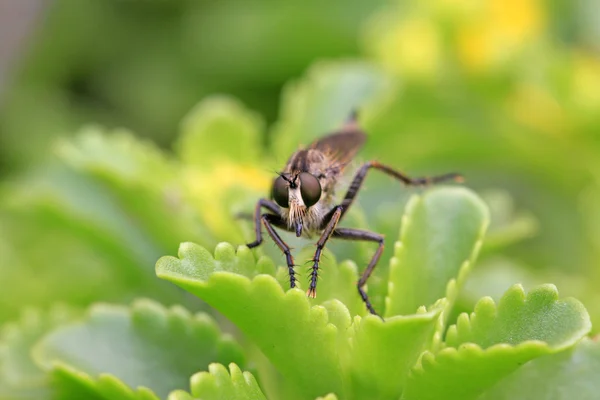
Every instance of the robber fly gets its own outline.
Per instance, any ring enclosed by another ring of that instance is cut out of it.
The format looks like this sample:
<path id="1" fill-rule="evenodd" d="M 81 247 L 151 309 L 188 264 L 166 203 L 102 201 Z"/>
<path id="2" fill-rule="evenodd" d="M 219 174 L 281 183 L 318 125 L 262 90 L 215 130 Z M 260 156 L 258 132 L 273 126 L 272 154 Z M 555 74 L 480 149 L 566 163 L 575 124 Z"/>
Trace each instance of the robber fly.
<path id="1" fill-rule="evenodd" d="M 289 246 L 281 239 L 275 228 L 293 232 L 299 237 L 311 237 L 319 235 L 312 263 L 307 296 L 315 298 L 321 253 L 330 238 L 376 242 L 378 247 L 357 284 L 357 289 L 369 312 L 377 315 L 370 302 L 364 287 L 381 256 L 384 248 L 384 235 L 360 229 L 337 227 L 352 204 L 368 171 L 372 168 L 379 170 L 408 185 L 421 185 L 449 180 L 462 181 L 461 176 L 453 173 L 433 177 L 411 178 L 391 168 L 376 161 L 365 162 L 357 171 L 341 203 L 336 204 L 334 197 L 336 188 L 345 168 L 365 142 L 367 136 L 358 126 L 355 113 L 346 122 L 341 129 L 313 142 L 308 148 L 297 151 L 289 159 L 285 167 L 273 182 L 271 196 L 272 200 L 261 198 L 256 205 L 254 217 L 256 240 L 246 245 L 250 248 L 259 246 L 263 241 L 261 224 L 285 256 L 288 269 L 291 289 L 296 286 L 295 265 Z M 263 207 L 268 212 L 262 213 Z"/>

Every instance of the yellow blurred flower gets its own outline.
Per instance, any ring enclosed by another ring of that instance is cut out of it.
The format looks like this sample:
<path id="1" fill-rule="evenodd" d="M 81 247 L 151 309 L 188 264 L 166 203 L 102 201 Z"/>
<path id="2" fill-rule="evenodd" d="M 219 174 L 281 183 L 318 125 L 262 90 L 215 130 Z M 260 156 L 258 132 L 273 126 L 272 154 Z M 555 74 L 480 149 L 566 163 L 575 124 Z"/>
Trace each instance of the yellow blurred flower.
<path id="1" fill-rule="evenodd" d="M 587 54 L 576 54 L 573 63 L 571 86 L 571 96 L 570 100 L 575 107 L 586 113 L 591 113 L 600 111 L 600 58 Z"/>
<path id="2" fill-rule="evenodd" d="M 442 62 L 442 42 L 439 30 L 433 22 L 424 16 L 416 15 L 407 18 L 403 18 L 386 10 L 380 14 L 375 16 L 367 27 L 366 40 L 370 45 L 370 49 L 385 68 L 393 74 L 419 80 L 431 80 L 436 74 Z"/>
<path id="3" fill-rule="evenodd" d="M 535 130 L 556 135 L 565 133 L 566 120 L 565 117 L 565 112 L 561 104 L 542 86 L 526 83 L 522 83 L 517 87 L 512 96 L 508 97 L 506 106 L 508 111 L 518 122 Z"/>
<path id="4" fill-rule="evenodd" d="M 273 178 L 273 174 L 262 168 L 236 163 L 226 159 L 209 169 L 190 167 L 184 169 L 183 178 L 183 184 L 203 221 L 215 237 L 235 238 L 239 235 L 239 231 L 234 224 L 234 215 L 232 211 L 231 197 L 233 193 L 248 192 L 255 192 L 255 198 L 267 194 Z M 243 211 L 252 212 L 252 208 Z"/>
<path id="5" fill-rule="evenodd" d="M 497 67 L 507 62 L 517 53 L 538 37 L 545 27 L 545 16 L 543 8 L 539 0 L 480 0 L 481 6 L 478 13 L 473 13 L 471 18 L 457 29 L 457 52 L 462 63 L 468 68 L 474 71 L 481 71 Z"/>
<path id="6" fill-rule="evenodd" d="M 541 0 L 477 0 L 471 1 L 449 0 L 430 0 L 422 2 L 411 2 L 400 7 L 388 6 L 372 18 L 366 26 L 364 39 L 368 50 L 389 70 L 394 74 L 423 81 L 432 80 L 443 68 L 445 61 L 445 46 L 450 45 L 457 54 L 458 60 L 468 69 L 474 72 L 479 72 L 501 67 L 538 39 L 545 28 L 546 18 Z"/>

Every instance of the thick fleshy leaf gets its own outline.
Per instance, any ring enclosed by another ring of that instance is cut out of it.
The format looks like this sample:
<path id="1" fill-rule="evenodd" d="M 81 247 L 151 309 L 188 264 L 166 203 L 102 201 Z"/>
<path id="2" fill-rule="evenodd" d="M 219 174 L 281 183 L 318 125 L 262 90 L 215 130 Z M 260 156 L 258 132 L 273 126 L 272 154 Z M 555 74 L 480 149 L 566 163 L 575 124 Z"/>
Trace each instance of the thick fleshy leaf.
<path id="1" fill-rule="evenodd" d="M 458 347 L 464 343 L 474 343 L 485 349 L 491 346 L 504 343 L 512 345 L 517 345 L 523 342 L 534 340 L 545 342 L 551 348 L 558 350 L 572 345 L 584 335 L 590 331 L 591 327 L 589 316 L 582 304 L 577 299 L 569 298 L 559 300 L 558 292 L 555 286 L 548 284 L 532 289 L 526 296 L 522 285 L 515 285 L 507 291 L 496 306 L 492 298 L 484 298 L 478 302 L 470 317 L 464 313 L 460 315 L 456 325 L 449 327 L 446 337 L 445 344 L 450 347 Z"/>
<path id="2" fill-rule="evenodd" d="M 189 166 L 181 171 L 185 196 L 193 206 L 195 213 L 209 229 L 212 237 L 228 240 L 234 243 L 244 243 L 244 239 L 241 235 L 241 230 L 245 228 L 246 232 L 245 241 L 254 241 L 254 231 L 253 220 L 243 221 L 234 216 L 239 213 L 252 214 L 259 198 L 268 196 L 270 186 L 274 177 L 273 173 L 263 166 L 249 165 L 243 165 L 231 160 L 225 159 L 209 168 Z M 217 243 L 207 242 L 198 242 L 211 247 Z"/>
<path id="3" fill-rule="evenodd" d="M 116 377 L 110 374 L 100 374 L 95 378 L 81 371 L 68 366 L 60 362 L 55 362 L 54 368 L 51 372 L 53 392 L 52 400 L 68 400 L 79 399 L 102 400 L 158 400 L 160 399 L 153 391 L 146 387 L 141 386 L 133 389 Z"/>
<path id="4" fill-rule="evenodd" d="M 142 234 L 149 236 L 148 241 L 160 249 L 167 249 L 177 245 L 181 241 L 192 238 L 203 243 L 210 243 L 211 239 L 208 230 L 193 211 L 181 182 L 181 174 L 175 161 L 169 158 L 150 142 L 145 142 L 138 139 L 130 132 L 123 130 L 106 131 L 96 127 L 88 127 L 72 140 L 59 142 L 57 149 L 63 160 L 79 171 L 100 181 L 105 187 L 106 195 L 117 199 L 119 206 L 127 212 L 128 220 L 135 219 L 136 226 L 143 228 Z"/>
<path id="5" fill-rule="evenodd" d="M 0 235 L 4 237 L 10 250 L 0 267 L 0 279 L 5 285 L 0 294 L 0 319 L 8 317 L 16 318 L 18 314 L 16 298 L 27 297 L 27 304 L 38 307 L 44 307 L 58 301 L 80 306 L 86 306 L 97 300 L 117 302 L 126 301 L 137 295 L 154 296 L 165 301 L 181 300 L 181 295 L 168 286 L 159 284 L 148 267 L 164 252 L 156 243 L 104 189 L 101 184 L 61 166 L 51 165 L 30 174 L 27 179 L 17 184 L 3 187 L 7 190 L 1 200 L 0 219 Z"/>
<path id="6" fill-rule="evenodd" d="M 187 392 L 180 390 L 176 390 L 178 391 L 171 392 L 168 397 L 167 400 L 199 400 L 195 398 L 188 392 Z"/>
<path id="7" fill-rule="evenodd" d="M 400 239 L 396 246 L 395 257 L 391 260 L 388 296 L 386 302 L 386 316 L 413 314 L 418 307 L 431 305 L 438 299 L 445 297 L 448 291 L 448 306 L 452 305 L 457 291 L 476 256 L 489 221 L 488 210 L 482 201 L 470 190 L 458 187 L 452 188 L 434 188 L 419 196 L 414 196 L 407 204 L 401 230 Z"/>
<path id="8" fill-rule="evenodd" d="M 378 67 L 373 64 L 358 62 L 341 64 L 337 63 L 321 63 L 313 66 L 302 80 L 288 84 L 284 90 L 279 122 L 275 125 L 273 134 L 275 153 L 279 156 L 281 164 L 301 145 L 308 145 L 311 141 L 340 127 L 353 111 L 363 111 L 366 105 L 381 99 L 384 94 L 396 84 Z"/>
<path id="9" fill-rule="evenodd" d="M 3 325 L 0 332 L 0 380 L 8 385 L 21 386 L 36 385 L 47 381 L 45 373 L 35 364 L 30 355 L 31 350 L 35 343 L 44 335 L 55 328 L 72 321 L 78 315 L 75 311 L 65 306 L 58 305 L 46 312 L 34 309 L 23 310 L 20 319 L 16 322 Z"/>
<path id="10" fill-rule="evenodd" d="M 242 164 L 257 162 L 260 154 L 263 124 L 258 115 L 245 109 L 240 102 L 230 97 L 220 96 L 214 96 L 204 100 L 195 107 L 184 119 L 181 127 L 182 131 L 176 144 L 176 149 L 181 160 L 188 165 L 203 166 L 209 166 L 225 159 L 229 159 Z"/>
<path id="11" fill-rule="evenodd" d="M 430 311 L 420 308 L 416 314 L 408 316 L 398 316 L 388 318 L 384 321 L 374 316 L 356 317 L 349 333 L 351 348 L 349 360 L 351 379 L 351 399 L 371 398 L 375 392 L 378 399 L 398 399 L 401 393 L 409 372 L 423 350 L 431 341 L 435 331 L 440 314 L 446 306 L 446 300 L 441 300 Z"/>
<path id="12" fill-rule="evenodd" d="M 596 250 L 592 251 L 585 229 L 585 222 L 589 219 L 580 207 L 581 194 L 587 184 L 595 179 L 588 166 L 599 158 L 586 157 L 594 153 L 576 149 L 581 143 L 565 138 L 571 136 L 533 130 L 507 115 L 503 120 L 498 118 L 497 110 L 506 106 L 527 119 L 532 116 L 526 110 L 531 109 L 533 103 L 540 105 L 535 120 L 549 122 L 548 118 L 563 114 L 545 106 L 557 104 L 550 100 L 553 90 L 525 79 L 523 74 L 511 74 L 499 80 L 495 73 L 488 86 L 477 79 L 471 84 L 465 84 L 466 80 L 446 80 L 453 90 L 434 79 L 435 85 L 423 85 L 405 80 L 402 92 L 390 96 L 390 102 L 378 110 L 376 118 L 369 118 L 367 128 L 370 133 L 369 148 L 379 160 L 401 160 L 401 167 L 409 171 L 427 170 L 433 172 L 456 170 L 465 174 L 471 187 L 488 189 L 492 186 L 513 187 L 512 191 L 521 207 L 525 204 L 544 225 L 544 230 L 524 247 L 509 249 L 511 255 L 538 269 L 548 266 L 555 270 L 560 268 L 571 273 L 593 270 Z M 408 25 L 425 35 L 419 28 L 431 29 L 431 22 L 421 14 L 431 4 L 422 2 L 408 5 L 417 5 L 418 13 L 404 12 L 395 15 L 412 20 Z M 411 45 L 419 53 L 427 50 L 409 38 L 415 34 L 406 35 L 399 29 L 394 39 Z M 400 56 L 398 51 L 388 51 L 387 56 L 406 62 L 417 60 Z M 553 84 L 569 80 L 573 72 L 568 68 L 559 73 L 564 79 L 555 80 Z M 449 67 L 444 63 L 443 76 L 448 78 Z M 424 71 L 422 63 L 417 63 L 416 73 Z M 526 224 L 517 227 L 522 232 L 529 229 L 525 220 Z M 383 47 L 389 47 L 400 43 L 393 40 Z M 555 65 L 556 58 L 550 57 L 545 60 Z M 553 129 L 563 124 L 547 123 Z M 543 147 L 538 146 L 540 138 L 546 143 Z M 593 202 L 599 205 L 598 197 L 593 197 Z M 478 35 L 458 35 L 474 38 Z M 565 132 L 577 130 L 571 126 Z M 490 101 L 481 101 L 481 95 Z M 564 60 L 578 59 L 570 56 Z M 507 77 L 514 85 L 508 84 Z M 557 174 L 559 164 L 561 173 Z"/>
<path id="13" fill-rule="evenodd" d="M 516 285 L 506 292 L 497 307 L 491 298 L 485 298 L 479 301 L 470 317 L 462 313 L 456 324 L 448 329 L 446 340 L 447 346 L 435 355 L 429 352 L 424 353 L 419 365 L 413 370 L 402 399 L 410 400 L 415 399 L 422 400 L 443 398 L 468 400 L 476 398 L 496 383 L 528 361 L 540 356 L 557 352 L 572 346 L 590 331 L 591 327 L 589 316 L 581 303 L 571 298 L 559 300 L 556 288 L 550 284 L 532 290 L 526 297 L 523 289 L 520 285 Z"/>
<path id="14" fill-rule="evenodd" d="M 334 394 L 329 394 L 323 397 L 319 397 L 315 400 L 338 400 L 337 396 Z"/>
<path id="15" fill-rule="evenodd" d="M 515 209 L 514 199 L 505 191 L 494 190 L 483 193 L 482 198 L 489 208 L 491 218 L 489 228 L 482 250 L 483 254 L 501 249 L 509 245 L 533 236 L 538 232 L 538 221 L 532 213 Z"/>
<path id="16" fill-rule="evenodd" d="M 321 394 L 331 392 L 340 393 L 342 389 L 342 374 L 338 360 L 339 328 L 329 322 L 327 309 L 319 305 L 311 307 L 305 292 L 295 288 L 285 292 L 274 277 L 258 273 L 267 269 L 272 269 L 272 263 L 264 258 L 255 263 L 251 251 L 245 247 L 239 247 L 237 256 L 231 245 L 221 244 L 216 248 L 214 258 L 207 250 L 195 244 L 183 243 L 179 250 L 179 258 L 165 256 L 159 260 L 156 267 L 157 275 L 178 285 L 201 298 L 231 320 L 246 336 L 254 342 L 284 376 L 295 385 L 297 392 L 314 398 Z M 338 309 L 336 314 L 346 315 L 335 319 L 339 321 L 350 321 L 348 310 L 338 301 L 329 305 Z"/>
<path id="17" fill-rule="evenodd" d="M 200 372 L 191 377 L 191 395 L 180 391 L 171 393 L 168 400 L 191 400 L 195 399 L 210 400 L 219 400 L 223 399 L 232 400 L 266 400 L 253 375 L 249 372 L 242 372 L 238 366 L 233 363 L 229 364 L 229 373 L 223 365 L 214 363 L 208 366 L 208 372 Z"/>
<path id="18" fill-rule="evenodd" d="M 153 187 L 163 185 L 172 181 L 176 176 L 176 164 L 162 153 L 160 149 L 150 141 L 144 141 L 137 139 L 133 133 L 124 129 L 118 129 L 109 131 L 97 126 L 92 125 L 82 129 L 74 139 L 59 141 L 56 146 L 57 153 L 71 165 L 79 169 L 91 171 L 98 175 L 104 175 L 111 179 L 120 180 L 124 182 L 141 184 L 146 187 Z"/>
<path id="19" fill-rule="evenodd" d="M 195 372 L 205 369 L 212 362 L 244 362 L 240 347 L 226 335 L 222 335 L 211 318 L 204 314 L 192 315 L 180 307 L 165 309 L 156 303 L 146 300 L 139 300 L 130 309 L 118 306 L 100 305 L 93 306 L 83 321 L 56 330 L 44 337 L 34 350 L 34 357 L 38 364 L 49 370 L 59 363 L 78 374 L 96 379 L 100 374 L 111 374 L 119 378 L 130 388 L 141 386 L 151 389 L 160 397 L 165 397 L 171 390 L 188 388 L 188 378 Z M 105 391 L 101 378 L 95 390 L 101 394 Z M 110 378 L 107 386 L 112 386 Z"/>
<path id="20" fill-rule="evenodd" d="M 330 300 L 336 299 L 342 302 L 348 309 L 351 315 L 364 315 L 366 312 L 366 308 L 356 288 L 356 283 L 359 279 L 357 266 L 353 261 L 349 260 L 338 263 L 334 254 L 325 247 L 321 257 L 319 273 L 319 278 L 317 282 L 317 297 L 309 300 L 312 305 L 322 304 Z M 314 256 L 315 246 L 308 246 L 293 257 L 299 266 L 296 270 L 298 277 L 298 288 L 305 290 L 308 288 L 312 264 L 310 261 Z M 277 279 L 286 291 L 289 287 L 289 276 L 287 267 L 279 267 L 276 275 Z"/>
<path id="21" fill-rule="evenodd" d="M 464 400 L 475 399 L 488 388 L 526 362 L 536 357 L 546 354 L 546 347 L 543 343 L 535 342 L 529 342 L 523 345 L 515 346 L 500 344 L 485 350 L 474 344 L 469 343 L 462 345 L 459 349 L 447 348 L 441 351 L 434 356 L 428 352 L 424 353 L 418 365 L 412 372 L 406 384 L 406 388 L 402 400 L 432 400 L 442 398 L 452 400 Z"/>
<path id="22" fill-rule="evenodd" d="M 478 400 L 519 400 L 542 399 L 565 400 L 575 399 L 580 400 L 596 400 L 600 391 L 600 381 L 597 374 L 600 369 L 600 342 L 584 339 L 573 348 L 563 352 L 534 360 L 526 364 L 516 371 L 499 382 L 491 389 L 482 395 Z"/>
<path id="23" fill-rule="evenodd" d="M 313 399 L 297 391 L 294 385 L 287 382 L 286 378 L 282 375 L 259 348 L 252 342 L 246 340 L 245 347 L 248 353 L 248 357 L 252 362 L 253 368 L 252 373 L 258 379 L 261 390 L 268 399 L 310 400 Z M 348 321 L 351 319 L 348 315 Z"/>
<path id="24" fill-rule="evenodd" d="M 182 163 L 179 175 L 183 197 L 194 209 L 194 213 L 211 232 L 211 236 L 237 243 L 243 243 L 241 229 L 248 228 L 247 241 L 254 229 L 250 227 L 251 223 L 244 223 L 234 217 L 238 213 L 252 213 L 259 198 L 268 196 L 270 186 L 274 177 L 273 173 L 263 165 L 262 151 L 263 143 L 262 131 L 264 124 L 258 115 L 246 109 L 239 101 L 227 96 L 212 96 L 199 103 L 184 119 L 181 126 L 181 134 L 175 145 L 176 151 Z M 188 235 L 187 239 L 211 247 L 217 242 L 202 241 Z"/>
<path id="25" fill-rule="evenodd" d="M 0 331 L 0 399 L 35 399 L 39 400 L 51 398 L 52 394 L 49 376 L 34 363 L 30 353 L 35 343 L 48 332 L 55 328 L 72 321 L 79 314 L 74 310 L 62 305 L 56 305 L 46 312 L 35 309 L 27 309 L 23 311 L 18 321 L 5 324 Z"/>

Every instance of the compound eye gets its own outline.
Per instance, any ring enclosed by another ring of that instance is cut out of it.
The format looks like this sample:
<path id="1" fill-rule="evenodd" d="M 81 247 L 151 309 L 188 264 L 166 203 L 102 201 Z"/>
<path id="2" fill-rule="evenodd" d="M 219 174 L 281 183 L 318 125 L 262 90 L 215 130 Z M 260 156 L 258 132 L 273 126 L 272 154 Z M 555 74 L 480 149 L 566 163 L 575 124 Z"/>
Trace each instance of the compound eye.
<path id="1" fill-rule="evenodd" d="M 272 197 L 280 207 L 287 208 L 289 207 L 288 184 L 282 176 L 275 179 L 272 189 Z"/>
<path id="2" fill-rule="evenodd" d="M 321 196 L 321 187 L 319 181 L 316 177 L 309 173 L 304 172 L 299 175 L 300 183 L 300 189 L 303 201 L 306 207 L 310 207 L 318 202 Z"/>

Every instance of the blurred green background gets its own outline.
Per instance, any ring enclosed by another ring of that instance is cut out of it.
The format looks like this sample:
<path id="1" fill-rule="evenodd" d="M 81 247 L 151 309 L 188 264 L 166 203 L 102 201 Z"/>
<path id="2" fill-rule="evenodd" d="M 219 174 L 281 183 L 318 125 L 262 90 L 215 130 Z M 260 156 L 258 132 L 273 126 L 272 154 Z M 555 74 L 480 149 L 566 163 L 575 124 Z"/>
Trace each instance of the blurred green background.
<path id="1" fill-rule="evenodd" d="M 241 243 L 250 238 L 251 227 L 231 217 L 236 211 L 251 210 L 256 199 L 267 192 L 273 169 L 280 168 L 296 146 L 336 128 L 352 109 L 359 108 L 361 123 L 371 136 L 361 159 L 375 158 L 417 176 L 458 170 L 491 207 L 493 220 L 478 263 L 457 310 L 468 309 L 481 295 L 498 295 L 514 283 L 555 283 L 563 294 L 581 298 L 595 321 L 600 321 L 600 9 L 594 0 L 358 1 L 180 0 L 172 1 L 56 0 L 37 7 L 33 20 L 18 11 L 20 2 L 10 0 L 0 8 L 3 46 L 14 50 L 2 52 L 0 120 L 0 322 L 14 318 L 24 306 L 46 307 L 58 301 L 81 307 L 95 301 L 125 302 L 140 295 L 199 308 L 192 300 L 154 277 L 154 263 L 160 255 L 176 253 L 179 242 L 193 241 L 210 247 L 221 241 Z M 390 242 L 396 239 L 404 202 L 411 192 L 373 173 L 349 222 L 385 233 Z M 370 246 L 333 245 L 338 258 L 355 258 L 360 265 L 374 251 Z M 389 245 L 378 274 L 384 274 L 393 246 Z M 16 31 L 29 24 L 23 40 L 15 47 Z M 264 250 L 283 261 L 271 245 Z"/>

